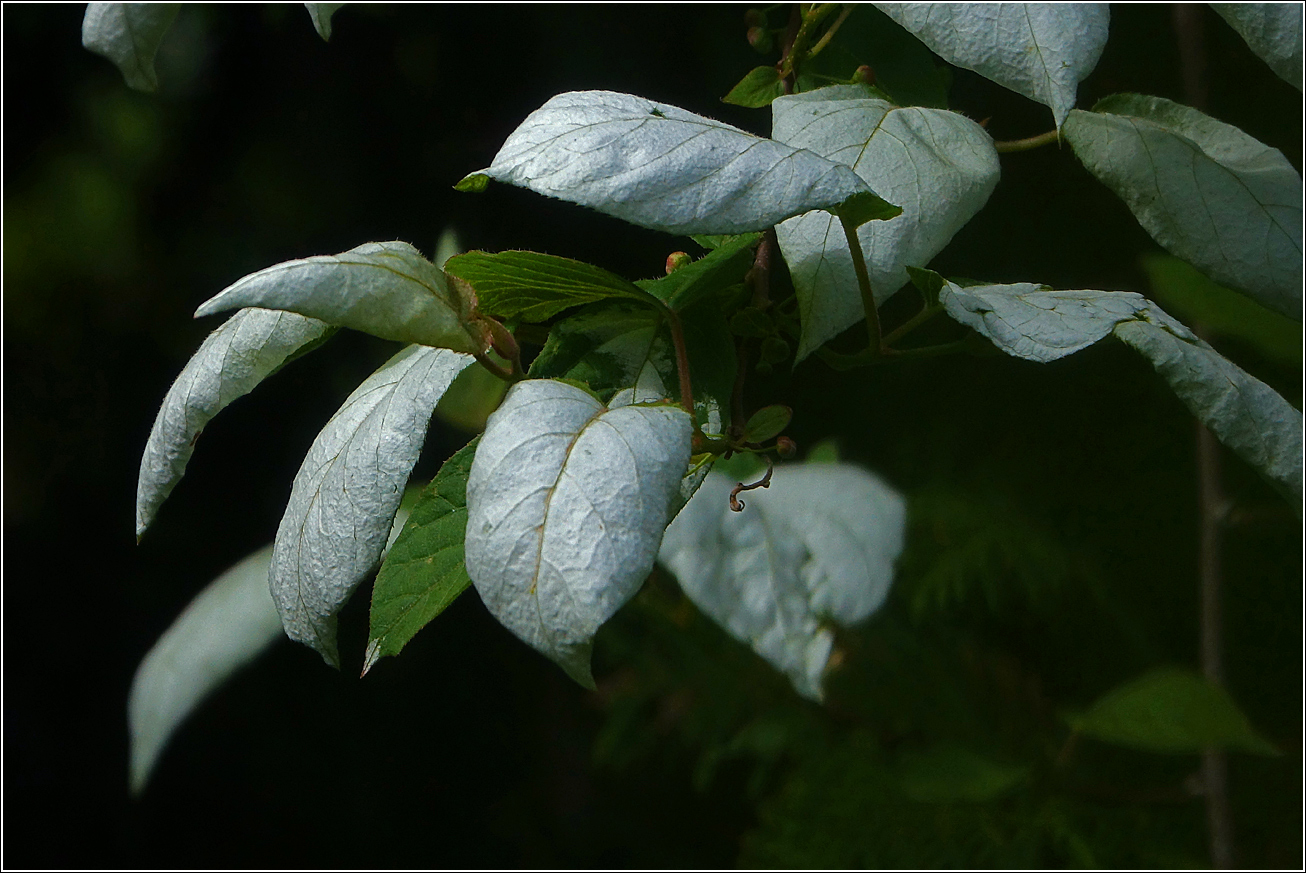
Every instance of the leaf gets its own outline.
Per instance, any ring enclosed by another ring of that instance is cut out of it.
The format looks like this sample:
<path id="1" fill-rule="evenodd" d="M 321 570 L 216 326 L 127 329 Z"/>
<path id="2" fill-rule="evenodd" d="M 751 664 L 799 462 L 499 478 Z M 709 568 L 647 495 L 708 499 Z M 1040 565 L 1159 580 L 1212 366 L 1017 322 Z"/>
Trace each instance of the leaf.
<path id="1" fill-rule="evenodd" d="M 838 86 L 781 98 L 773 104 L 775 138 L 848 165 L 904 210 L 893 220 L 866 224 L 857 229 L 876 301 L 882 302 L 908 282 L 907 266 L 924 266 L 948 244 L 954 234 L 984 205 L 997 183 L 1000 168 L 992 140 L 982 128 L 957 113 L 927 108 L 900 108 L 868 94 L 863 86 Z M 803 336 L 796 357 L 800 361 L 845 329 L 865 318 L 861 295 L 843 230 L 829 215 L 814 213 L 787 220 L 777 228 L 778 240 L 792 275 L 799 302 Z"/>
<path id="2" fill-rule="evenodd" d="M 884 602 L 892 577 L 893 564 L 902 549 L 906 509 L 901 497 L 872 474 L 851 465 L 833 463 L 776 468 L 769 489 L 748 492 L 743 512 L 731 512 L 728 500 L 734 481 L 714 471 L 667 529 L 658 560 L 676 574 L 685 593 L 697 606 L 791 679 L 800 695 L 821 700 L 821 682 L 833 641 L 826 619 L 848 626 L 864 620 Z"/>
<path id="3" fill-rule="evenodd" d="M 458 288 L 449 286 L 443 273 L 406 242 L 366 243 L 342 254 L 287 261 L 246 276 L 203 304 L 195 313 L 197 318 L 230 309 L 252 306 L 296 312 L 332 324 L 360 330 L 382 338 L 476 354 L 488 348 L 488 335 L 475 318 L 476 299 L 465 297 Z"/>
<path id="4" fill-rule="evenodd" d="M 1077 86 L 1092 72 L 1104 49 L 1108 37 L 1109 9 L 1107 4 L 874 3 L 876 7 L 911 32 L 947 62 L 972 71 L 1051 108 L 1058 128 L 1062 126 L 1075 103 Z"/>
<path id="5" fill-rule="evenodd" d="M 489 611 L 518 637 L 558 663 L 575 680 L 591 689 L 590 651 L 594 632 L 637 591 L 651 569 L 690 455 L 691 423 L 685 411 L 669 406 L 627 406 L 610 410 L 579 389 L 557 381 L 529 380 L 516 384 L 488 423 L 467 482 L 466 569 Z"/>
<path id="6" fill-rule="evenodd" d="M 136 533 L 139 538 L 152 522 L 158 510 L 183 475 L 199 435 L 210 420 L 234 400 L 248 393 L 261 381 L 291 359 L 326 338 L 333 329 L 326 323 L 292 313 L 243 308 L 208 336 L 167 392 L 150 434 L 141 461 L 136 498 Z"/>
<path id="7" fill-rule="evenodd" d="M 154 62 L 159 46 L 181 7 L 181 3 L 88 3 L 82 25 L 82 43 L 85 48 L 113 62 L 121 71 L 128 86 L 138 91 L 153 92 L 157 90 L 158 82 Z"/>
<path id="8" fill-rule="evenodd" d="M 786 93 L 779 73 L 775 66 L 760 66 L 753 69 L 722 98 L 722 102 L 752 108 L 759 108 L 769 105 L 774 99 Z"/>
<path id="9" fill-rule="evenodd" d="M 1138 317 L 1151 303 L 1136 293 L 1086 290 L 1055 291 L 1030 283 L 960 287 L 946 280 L 938 298 L 950 316 L 980 333 L 1009 355 L 1043 363 L 1055 360 L 1085 348 L 1110 334 L 1118 323 Z"/>
<path id="10" fill-rule="evenodd" d="M 761 408 L 750 417 L 745 427 L 743 436 L 744 442 L 757 443 L 762 443 L 770 440 L 781 434 L 791 421 L 792 417 L 792 410 L 788 407 L 776 405 Z"/>
<path id="11" fill-rule="evenodd" d="M 1300 3 L 1210 3 L 1211 7 L 1232 27 L 1240 34 L 1254 52 L 1271 67 L 1275 73 L 1301 91 L 1303 87 L 1303 11 Z"/>
<path id="12" fill-rule="evenodd" d="M 531 378 L 566 378 L 585 383 L 601 398 L 608 399 L 615 391 L 633 386 L 647 364 L 652 363 L 661 375 L 670 378 L 675 369 L 671 343 L 662 330 L 662 316 L 651 308 L 620 303 L 592 305 L 560 322 L 551 329 L 548 339 L 529 369 Z"/>
<path id="13" fill-rule="evenodd" d="M 369 634 L 363 669 L 364 676 L 381 657 L 397 655 L 414 635 L 452 603 L 471 583 L 464 565 L 463 543 L 467 517 L 466 500 L 467 479 L 478 441 L 478 437 L 446 461 L 435 478 L 422 492 L 378 573 L 373 590 Z"/>
<path id="14" fill-rule="evenodd" d="M 467 282 L 475 291 L 481 310 L 500 318 L 514 318 L 529 322 L 542 322 L 571 307 L 610 298 L 626 299 L 657 307 L 658 302 L 632 283 L 606 270 L 580 261 L 527 251 L 510 251 L 493 254 L 475 251 L 451 258 L 445 265 L 446 272 Z"/>
<path id="15" fill-rule="evenodd" d="M 1125 94 L 1099 101 L 1092 112 L 1074 111 L 1066 125 L 1065 136 L 1084 165 L 1127 204 L 1140 224 L 1164 249 L 1192 264 L 1219 283 L 1242 292 L 1270 308 L 1300 320 L 1302 305 L 1302 179 L 1282 154 L 1229 125 L 1217 121 L 1193 109 L 1160 98 Z"/>
<path id="16" fill-rule="evenodd" d="M 343 3 L 304 3 L 311 18 L 314 27 L 324 41 L 329 41 L 332 33 L 332 18 L 337 10 L 347 4 Z"/>
<path id="17" fill-rule="evenodd" d="M 904 751 L 899 758 L 899 781 L 907 797 L 918 802 L 937 803 L 961 802 L 982 803 L 1005 795 L 1028 777 L 1030 768 L 1000 763 L 959 746 L 944 744 L 919 751 Z"/>
<path id="18" fill-rule="evenodd" d="M 1148 359 L 1189 409 L 1222 442 L 1273 484 L 1301 513 L 1303 502 L 1303 415 L 1266 384 L 1246 373 L 1155 307 L 1147 313 L 1147 320 L 1125 322 L 1115 327 L 1115 335 Z"/>
<path id="19" fill-rule="evenodd" d="M 317 650 L 330 665 L 339 666 L 335 635 L 335 615 L 381 555 L 406 482 L 417 459 L 433 409 L 456 375 L 473 361 L 472 357 L 443 349 L 409 345 L 363 382 L 350 396 L 318 435 L 296 475 L 288 505 L 278 529 L 270 576 L 272 592 L 288 636 Z"/>
<path id="20" fill-rule="evenodd" d="M 130 783 L 133 794 L 139 794 L 144 788 L 156 762 L 173 732 L 197 705 L 233 673 L 250 662 L 281 635 L 281 622 L 268 591 L 268 572 L 272 551 L 271 543 L 243 559 L 207 586 L 185 609 L 143 658 L 135 673 L 128 702 L 128 718 L 131 741 L 131 764 Z"/>
<path id="21" fill-rule="evenodd" d="M 1258 305 L 1243 295 L 1216 284 L 1185 262 L 1170 255 L 1156 253 L 1142 257 L 1142 266 L 1149 279 L 1151 297 L 1185 323 L 1201 327 L 1207 335 L 1234 338 L 1247 342 L 1259 352 L 1280 363 L 1295 367 L 1302 365 L 1302 324 Z"/>
<path id="22" fill-rule="evenodd" d="M 756 248 L 761 238 L 760 234 L 751 233 L 731 236 L 716 241 L 707 255 L 655 280 L 646 280 L 636 283 L 645 291 L 663 301 L 674 310 L 680 311 L 741 282 L 752 265 Z"/>
<path id="23" fill-rule="evenodd" d="M 483 175 L 600 211 L 637 225 L 677 234 L 730 234 L 761 230 L 797 213 L 836 206 L 850 196 L 870 187 L 847 168 L 807 152 L 674 107 L 631 95 L 600 91 L 560 93 L 534 112 L 511 134 Z"/>
<path id="24" fill-rule="evenodd" d="M 1267 755 L 1281 754 L 1274 746 L 1257 734 L 1232 699 L 1220 688 L 1192 671 L 1175 668 L 1162 668 L 1150 672 L 1110 691 L 1093 704 L 1086 713 L 1068 718 L 1072 725 L 1082 733 L 1103 741 L 1146 751 L 1169 753 L 1199 753 L 1211 747 Z"/>

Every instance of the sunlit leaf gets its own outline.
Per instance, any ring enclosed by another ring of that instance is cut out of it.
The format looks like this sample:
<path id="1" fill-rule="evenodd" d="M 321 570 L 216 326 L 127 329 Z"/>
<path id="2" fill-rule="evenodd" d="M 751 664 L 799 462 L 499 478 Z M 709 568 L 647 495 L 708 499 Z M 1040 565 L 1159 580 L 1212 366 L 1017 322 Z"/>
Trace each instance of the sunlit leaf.
<path id="1" fill-rule="evenodd" d="M 1269 65 L 1275 73 L 1301 91 L 1303 87 L 1303 6 L 1299 3 L 1210 3 L 1211 7 L 1242 36 L 1252 50 Z"/>
<path id="2" fill-rule="evenodd" d="M 296 475 L 288 505 L 278 530 L 271 571 L 272 592 L 288 636 L 317 650 L 332 666 L 339 666 L 335 637 L 337 612 L 380 558 L 405 485 L 418 456 L 433 409 L 456 375 L 472 362 L 472 357 L 443 349 L 409 345 L 362 383 L 351 395 L 319 434 Z"/>
<path id="3" fill-rule="evenodd" d="M 1075 104 L 1077 86 L 1094 70 L 1107 42 L 1109 18 L 1109 4 L 1053 3 L 874 3 L 876 7 L 903 26 L 949 63 L 975 72 L 1051 108 L 1059 128 Z"/>
<path id="4" fill-rule="evenodd" d="M 774 65 L 754 68 L 722 98 L 723 102 L 746 107 L 757 108 L 767 106 L 775 99 L 785 93 L 779 72 Z"/>
<path id="5" fill-rule="evenodd" d="M 1065 136 L 1084 165 L 1126 203 L 1144 229 L 1166 250 L 1194 265 L 1217 282 L 1240 291 L 1272 309 L 1300 320 L 1302 307 L 1302 179 L 1283 155 L 1241 131 L 1192 109 L 1161 98 L 1122 93 L 1099 102 L 1092 112 L 1074 111 L 1065 126 Z"/>
<path id="6" fill-rule="evenodd" d="M 791 216 L 815 209 L 831 208 L 870 186 L 846 167 L 807 152 L 677 108 L 631 95 L 601 91 L 560 93 L 529 116 L 509 137 L 489 168 L 479 172 L 492 178 L 595 209 L 637 225 L 678 234 L 727 234 L 761 230 Z"/>
<path id="7" fill-rule="evenodd" d="M 1280 754 L 1275 747 L 1255 732 L 1245 716 L 1225 691 L 1192 671 L 1174 668 L 1155 670 L 1112 690 L 1098 700 L 1084 714 L 1070 716 L 1071 724 L 1082 733 L 1103 741 L 1149 751 L 1167 753 L 1198 753 L 1212 747 L 1270 755 Z"/>
<path id="8" fill-rule="evenodd" d="M 244 395 L 290 359 L 326 337 L 333 328 L 323 322 L 292 313 L 255 309 L 241 309 L 205 340 L 168 391 L 153 426 L 142 457 L 137 487 L 136 530 L 138 538 L 152 522 L 159 508 L 181 478 L 199 436 L 209 421 L 232 401 Z"/>
<path id="9" fill-rule="evenodd" d="M 133 793 L 141 792 L 170 736 L 196 706 L 233 673 L 252 660 L 283 633 L 280 618 L 269 594 L 268 573 L 272 550 L 271 543 L 236 564 L 207 586 L 185 609 L 149 651 L 136 670 L 129 698 L 128 717 L 131 739 L 131 786 Z"/>
<path id="10" fill-rule="evenodd" d="M 672 503 L 686 471 L 690 454 L 691 423 L 687 414 L 676 407 L 632 405 L 610 410 L 581 389 L 558 381 L 530 380 L 516 384 L 487 424 L 467 482 L 466 569 L 489 611 L 515 635 L 555 661 L 580 684 L 593 688 L 589 653 L 594 632 L 636 592 L 653 565 Z"/>
<path id="11" fill-rule="evenodd" d="M 904 544 L 905 504 L 898 494 L 867 471 L 849 465 L 831 463 L 778 467 L 768 488 L 746 492 L 743 512 L 732 512 L 728 499 L 735 481 L 714 471 L 667 529 L 658 560 L 676 574 L 686 595 L 727 630 L 790 678 L 801 695 L 820 700 L 822 679 L 833 640 L 827 621 L 849 626 L 865 619 L 883 603 L 893 577 L 893 565 Z"/>
<path id="12" fill-rule="evenodd" d="M 908 282 L 908 266 L 924 266 L 946 246 L 956 232 L 984 205 L 997 183 L 1000 168 L 991 137 L 976 124 L 958 113 L 928 108 L 900 108 L 872 96 L 862 86 L 838 86 L 781 98 L 773 103 L 775 138 L 847 164 L 904 212 L 896 218 L 864 224 L 857 230 L 876 300 L 882 302 Z M 783 222 L 776 232 L 798 294 L 802 329 L 798 361 L 864 317 L 862 299 L 844 233 L 830 215 L 815 212 Z"/>
<path id="13" fill-rule="evenodd" d="M 182 3 L 88 3 L 82 25 L 82 43 L 85 48 L 112 61 L 121 71 L 128 86 L 139 91 L 152 92 L 157 90 L 158 80 L 153 63 L 161 41 L 175 19 Z"/>
<path id="14" fill-rule="evenodd" d="M 246 276 L 203 304 L 196 312 L 196 317 L 248 306 L 290 311 L 388 339 L 475 354 L 488 348 L 487 334 L 475 318 L 475 300 L 467 298 L 444 274 L 409 244 L 401 242 L 368 243 L 341 254 L 288 261 Z"/>

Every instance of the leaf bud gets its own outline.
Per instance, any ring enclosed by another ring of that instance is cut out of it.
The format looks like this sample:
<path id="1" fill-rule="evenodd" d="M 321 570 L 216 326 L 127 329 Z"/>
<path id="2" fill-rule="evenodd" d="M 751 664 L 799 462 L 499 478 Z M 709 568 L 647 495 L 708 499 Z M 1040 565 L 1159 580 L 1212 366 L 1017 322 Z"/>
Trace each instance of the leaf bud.
<path id="1" fill-rule="evenodd" d="M 777 454 L 784 459 L 789 459 L 794 457 L 797 452 L 797 445 L 792 439 L 786 436 L 781 436 L 777 438 L 776 445 Z"/>
<path id="2" fill-rule="evenodd" d="M 875 71 L 868 65 L 860 65 L 854 72 L 852 79 L 852 84 L 862 84 L 873 85 L 876 80 Z"/>
<path id="3" fill-rule="evenodd" d="M 747 39 L 751 47 L 759 53 L 764 54 L 770 52 L 773 47 L 773 40 L 771 32 L 764 27 L 752 26 L 747 30 Z"/>
<path id="4" fill-rule="evenodd" d="M 670 274 L 676 270 L 692 262 L 692 257 L 683 251 L 677 251 L 668 255 L 665 262 L 665 269 L 667 274 Z"/>

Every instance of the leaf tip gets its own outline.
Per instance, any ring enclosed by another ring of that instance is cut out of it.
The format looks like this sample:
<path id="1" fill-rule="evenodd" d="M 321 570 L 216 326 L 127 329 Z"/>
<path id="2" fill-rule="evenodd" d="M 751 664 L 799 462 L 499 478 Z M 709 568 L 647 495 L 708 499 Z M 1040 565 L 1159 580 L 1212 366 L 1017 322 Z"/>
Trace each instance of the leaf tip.
<path id="1" fill-rule="evenodd" d="M 481 193 L 486 190 L 490 181 L 490 177 L 482 172 L 478 172 L 467 175 L 454 186 L 454 190 L 471 193 Z"/>
<path id="2" fill-rule="evenodd" d="M 380 639 L 373 639 L 368 642 L 365 652 L 363 666 L 360 674 L 360 678 L 364 678 L 382 656 Z"/>

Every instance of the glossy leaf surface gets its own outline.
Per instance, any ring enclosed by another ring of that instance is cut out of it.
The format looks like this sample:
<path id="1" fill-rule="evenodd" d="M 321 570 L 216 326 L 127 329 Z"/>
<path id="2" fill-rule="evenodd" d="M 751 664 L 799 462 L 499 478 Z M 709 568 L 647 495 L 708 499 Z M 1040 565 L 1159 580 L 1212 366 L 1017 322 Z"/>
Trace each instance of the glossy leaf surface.
<path id="1" fill-rule="evenodd" d="M 598 210 L 637 225 L 678 234 L 728 234 L 762 230 L 797 213 L 832 207 L 871 187 L 848 168 L 812 154 L 675 107 L 631 95 L 602 91 L 587 91 L 559 94 L 529 116 L 509 137 L 489 168 L 479 172 L 497 180 Z"/>
<path id="2" fill-rule="evenodd" d="M 859 86 L 838 86 L 776 100 L 773 104 L 775 138 L 848 165 L 903 211 L 898 217 L 864 224 L 857 231 L 876 300 L 882 302 L 908 282 L 907 266 L 925 266 L 982 207 L 997 183 L 1000 168 L 992 140 L 982 128 L 963 116 L 945 110 L 895 107 Z M 802 339 L 797 355 L 801 359 L 864 317 L 862 299 L 844 233 L 838 222 L 824 213 L 812 213 L 784 221 L 776 231 L 799 298 Z"/>
<path id="3" fill-rule="evenodd" d="M 1141 225 L 1166 250 L 1192 264 L 1219 283 L 1242 292 L 1268 307 L 1300 320 L 1302 304 L 1302 179 L 1283 155 L 1237 129 L 1190 108 L 1161 98 L 1127 94 L 1103 99 L 1091 112 L 1075 111 L 1065 126 L 1065 135 L 1083 164 L 1127 204 Z"/>
<path id="4" fill-rule="evenodd" d="M 324 41 L 329 41 L 332 33 L 332 18 L 337 10 L 346 3 L 304 3 L 311 18 L 314 27 Z"/>
<path id="5" fill-rule="evenodd" d="M 380 558 L 407 481 L 422 446 L 432 410 L 455 376 L 473 361 L 472 357 L 443 349 L 411 345 L 395 355 L 352 393 L 313 443 L 295 479 L 287 508 L 278 530 L 271 571 L 272 592 L 288 636 L 317 650 L 332 666 L 339 666 L 335 637 L 336 613 Z"/>
<path id="6" fill-rule="evenodd" d="M 486 336 L 474 319 L 475 303 L 446 280 L 444 274 L 409 244 L 401 242 L 368 243 L 338 255 L 313 257 L 285 262 L 244 277 L 202 305 L 196 312 L 197 318 L 230 309 L 250 306 L 290 311 L 388 339 L 476 354 L 488 347 Z"/>
<path id="7" fill-rule="evenodd" d="M 487 424 L 467 482 L 466 570 L 490 612 L 514 634 L 556 662 L 580 684 L 593 688 L 590 666 L 591 639 L 599 627 L 636 592 L 653 565 L 670 510 L 689 462 L 691 425 L 688 414 L 676 407 L 630 405 L 611 410 L 577 387 L 557 381 L 531 380 L 516 384 Z"/>
<path id="8" fill-rule="evenodd" d="M 1058 128 L 1064 123 L 1075 102 L 1077 87 L 1094 69 L 1107 43 L 1109 16 L 1109 4 L 1049 3 L 874 3 L 876 7 L 903 26 L 949 63 L 972 71 L 1051 108 Z"/>
<path id="9" fill-rule="evenodd" d="M 119 68 L 128 86 L 138 91 L 153 92 L 157 90 L 158 82 L 154 62 L 161 41 L 175 19 L 182 4 L 178 3 L 88 3 L 82 25 L 82 43 L 85 48 L 110 60 Z"/>
<path id="10" fill-rule="evenodd" d="M 1274 72 L 1299 90 L 1303 89 L 1303 6 L 1299 3 L 1211 3 L 1211 7 L 1242 36 L 1252 50 L 1269 65 Z"/>
<path id="11" fill-rule="evenodd" d="M 231 402 L 252 390 L 257 384 L 289 360 L 328 335 L 332 328 L 323 322 L 293 313 L 243 308 L 208 336 L 169 389 L 154 423 L 143 454 L 138 478 L 136 508 L 136 531 L 138 538 L 151 524 L 159 508 L 182 477 L 197 440 L 207 423 Z"/>

